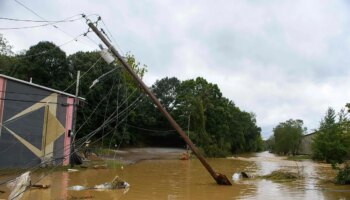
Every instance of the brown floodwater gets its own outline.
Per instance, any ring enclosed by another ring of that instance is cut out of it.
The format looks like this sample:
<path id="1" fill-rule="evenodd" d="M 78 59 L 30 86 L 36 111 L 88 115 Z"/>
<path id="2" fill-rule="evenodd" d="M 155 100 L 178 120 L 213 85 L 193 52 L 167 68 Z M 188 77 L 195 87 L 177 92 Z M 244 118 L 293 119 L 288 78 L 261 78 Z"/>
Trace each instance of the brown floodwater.
<path id="1" fill-rule="evenodd" d="M 258 178 L 245 179 L 234 182 L 232 186 L 218 186 L 197 159 L 187 161 L 175 160 L 145 160 L 135 164 L 127 165 L 117 169 L 81 170 L 77 172 L 54 172 L 44 178 L 40 183 L 43 184 L 50 184 L 52 188 L 46 189 L 32 189 L 27 191 L 24 195 L 22 199 L 30 199 L 43 200 L 52 199 L 56 200 L 65 199 L 110 199 L 114 200 L 121 199 L 150 199 L 154 200 L 163 199 L 173 200 L 178 199 L 294 199 L 350 199 L 350 186 L 340 186 L 327 181 L 334 177 L 335 173 L 329 165 L 316 163 L 309 161 L 296 162 L 284 160 L 267 152 L 263 152 L 242 157 L 222 159 L 208 159 L 209 162 L 216 171 L 226 174 L 231 180 L 233 173 L 244 171 L 254 176 L 268 174 L 274 170 L 283 169 L 294 171 L 298 171 L 304 175 L 304 179 L 290 182 L 276 182 L 269 180 Z M 77 185 L 88 186 L 92 186 L 110 181 L 117 175 L 132 185 L 127 189 L 100 191 L 93 190 L 73 191 L 67 190 L 67 187 Z M 33 178 L 34 180 L 46 173 L 36 173 Z M 0 199 L 8 197 L 4 194 L 0 194 Z"/>

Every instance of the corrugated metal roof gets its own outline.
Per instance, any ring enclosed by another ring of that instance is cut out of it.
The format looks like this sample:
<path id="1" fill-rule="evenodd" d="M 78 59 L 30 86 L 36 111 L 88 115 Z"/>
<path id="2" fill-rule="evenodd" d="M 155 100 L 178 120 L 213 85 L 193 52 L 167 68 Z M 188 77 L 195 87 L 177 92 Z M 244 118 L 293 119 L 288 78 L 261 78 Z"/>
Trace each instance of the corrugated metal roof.
<path id="1" fill-rule="evenodd" d="M 58 90 L 47 87 L 30 82 L 15 78 L 1 74 L 0 73 L 0 77 L 11 80 L 18 82 L 35 87 L 43 89 L 49 91 L 59 94 L 71 97 L 75 97 L 75 95 L 71 94 Z M 81 97 L 77 97 L 81 100 L 85 101 L 85 98 Z"/>

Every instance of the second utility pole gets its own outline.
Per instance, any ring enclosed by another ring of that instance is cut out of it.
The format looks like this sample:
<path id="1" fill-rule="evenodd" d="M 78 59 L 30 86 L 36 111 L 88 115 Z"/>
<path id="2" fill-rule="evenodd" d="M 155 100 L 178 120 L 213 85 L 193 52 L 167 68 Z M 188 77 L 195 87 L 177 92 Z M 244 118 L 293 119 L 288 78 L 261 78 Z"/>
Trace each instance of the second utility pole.
<path id="1" fill-rule="evenodd" d="M 124 67 L 128 72 L 141 87 L 146 93 L 161 112 L 167 119 L 174 129 L 176 130 L 189 146 L 193 152 L 195 154 L 202 164 L 219 185 L 232 185 L 231 183 L 225 175 L 215 172 L 200 153 L 191 140 L 187 137 L 185 133 L 163 106 L 162 106 L 160 102 L 151 91 L 145 84 L 132 69 L 123 58 L 119 53 L 102 34 L 92 22 L 89 22 L 88 25 L 111 51 L 117 58 Z"/>

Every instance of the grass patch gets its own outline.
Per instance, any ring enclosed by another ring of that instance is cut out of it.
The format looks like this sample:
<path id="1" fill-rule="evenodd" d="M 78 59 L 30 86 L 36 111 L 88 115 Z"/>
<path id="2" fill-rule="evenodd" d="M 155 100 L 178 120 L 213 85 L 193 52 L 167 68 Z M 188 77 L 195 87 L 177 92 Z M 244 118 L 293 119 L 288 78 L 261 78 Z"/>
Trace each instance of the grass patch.
<path id="1" fill-rule="evenodd" d="M 287 159 L 288 160 L 296 161 L 307 160 L 311 159 L 311 156 L 307 155 L 297 155 L 295 156 L 288 156 Z"/>
<path id="2" fill-rule="evenodd" d="M 107 168 L 112 169 L 120 169 L 122 165 L 123 164 L 119 161 L 115 160 L 105 160 L 106 164 L 107 164 Z"/>
<path id="3" fill-rule="evenodd" d="M 291 181 L 303 178 L 302 176 L 297 173 L 293 172 L 286 171 L 280 170 L 276 170 L 267 175 L 261 176 L 261 178 L 270 179 L 268 180 L 285 181 Z"/>
<path id="4" fill-rule="evenodd" d="M 94 148 L 96 149 L 92 149 L 92 152 L 98 155 L 113 155 L 114 153 L 112 150 L 103 148 Z"/>

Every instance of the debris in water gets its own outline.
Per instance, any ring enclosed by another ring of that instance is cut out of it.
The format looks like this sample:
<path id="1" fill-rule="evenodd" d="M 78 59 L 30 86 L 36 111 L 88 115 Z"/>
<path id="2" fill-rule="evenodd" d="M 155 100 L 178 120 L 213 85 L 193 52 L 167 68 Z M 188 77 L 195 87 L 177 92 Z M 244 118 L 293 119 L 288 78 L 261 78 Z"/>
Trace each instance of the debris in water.
<path id="1" fill-rule="evenodd" d="M 80 186 L 81 185 L 78 185 L 74 186 L 68 187 L 68 190 L 72 190 L 79 191 L 89 189 L 88 187 Z"/>
<path id="2" fill-rule="evenodd" d="M 107 169 L 107 164 L 102 164 L 104 165 L 94 165 L 93 168 L 96 169 Z"/>
<path id="3" fill-rule="evenodd" d="M 49 185 L 39 184 L 38 184 L 31 185 L 31 188 L 43 189 L 47 189 L 51 186 Z"/>
<path id="4" fill-rule="evenodd" d="M 76 172 L 80 170 L 74 169 L 68 169 L 68 172 Z"/>
<path id="5" fill-rule="evenodd" d="M 91 196 L 85 196 L 81 197 L 71 196 L 70 195 L 69 200 L 80 200 L 87 199 L 91 199 L 94 197 L 90 195 Z"/>
<path id="6" fill-rule="evenodd" d="M 267 175 L 262 176 L 262 178 L 264 178 L 274 180 L 295 180 L 303 177 L 297 173 L 293 172 L 286 171 L 282 170 L 277 170 L 275 171 L 274 171 Z"/>
<path id="7" fill-rule="evenodd" d="M 241 172 L 242 177 L 245 178 L 250 178 L 250 176 L 245 172 Z"/>
<path id="8" fill-rule="evenodd" d="M 234 181 L 237 181 L 241 179 L 242 178 L 250 178 L 250 176 L 245 172 L 237 172 L 239 173 L 234 173 L 232 177 L 233 182 Z"/>
<path id="9" fill-rule="evenodd" d="M 190 156 L 191 155 L 187 152 L 183 152 L 180 157 L 180 160 L 189 160 Z"/>
<path id="10" fill-rule="evenodd" d="M 90 189 L 103 190 L 120 189 L 124 189 L 130 187 L 130 185 L 126 182 L 121 179 L 117 176 L 112 180 L 112 182 L 103 183 L 103 184 L 96 185 L 93 187 L 87 187 L 78 185 L 69 187 L 68 190 L 73 190 L 77 191 Z"/>
<path id="11" fill-rule="evenodd" d="M 30 185 L 31 184 L 30 171 L 27 171 L 12 181 L 7 184 L 7 187 L 11 189 L 12 191 L 7 199 L 16 200 L 20 199 L 25 191 Z"/>
<path id="12" fill-rule="evenodd" d="M 241 173 L 234 173 L 232 177 L 233 182 L 234 181 L 238 181 L 239 180 L 241 175 L 239 174 Z"/>

